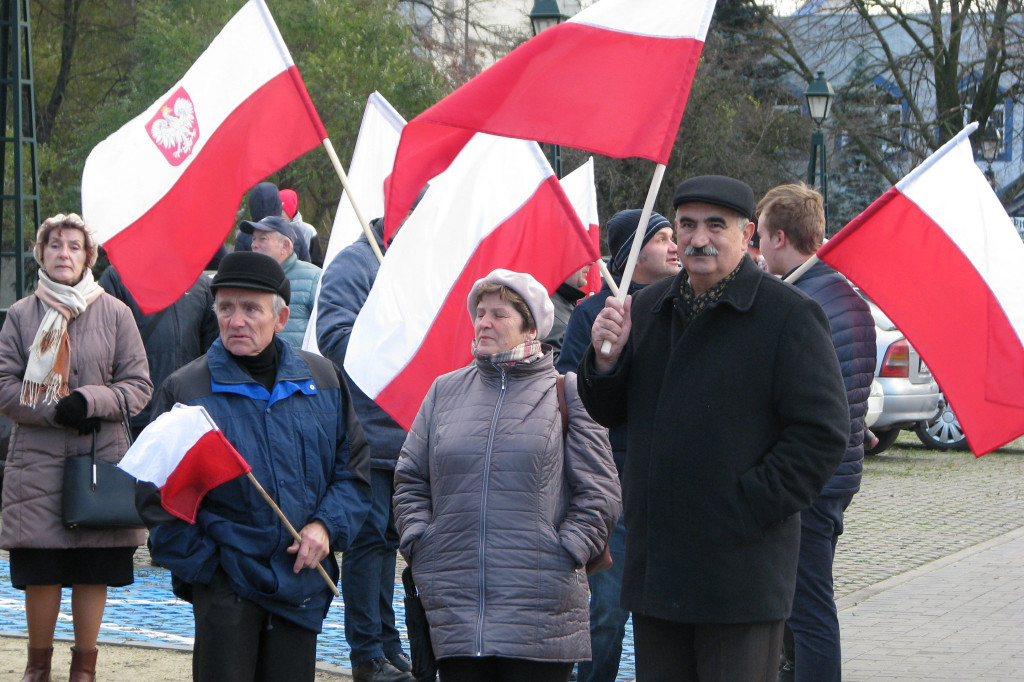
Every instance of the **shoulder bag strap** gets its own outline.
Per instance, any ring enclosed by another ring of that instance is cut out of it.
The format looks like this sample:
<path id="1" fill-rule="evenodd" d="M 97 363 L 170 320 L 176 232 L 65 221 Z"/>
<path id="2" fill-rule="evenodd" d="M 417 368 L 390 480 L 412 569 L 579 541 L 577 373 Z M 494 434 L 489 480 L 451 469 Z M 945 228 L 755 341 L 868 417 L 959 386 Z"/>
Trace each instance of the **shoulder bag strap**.
<path id="1" fill-rule="evenodd" d="M 112 386 L 121 415 L 121 419 L 128 445 L 130 446 L 133 442 L 132 432 L 131 428 L 130 417 L 128 410 L 127 398 L 123 390 L 117 386 Z"/>
<path id="2" fill-rule="evenodd" d="M 558 405 L 560 411 L 563 434 L 563 439 L 567 437 L 569 421 L 567 404 L 565 394 L 565 376 L 559 373 L 556 384 Z"/>

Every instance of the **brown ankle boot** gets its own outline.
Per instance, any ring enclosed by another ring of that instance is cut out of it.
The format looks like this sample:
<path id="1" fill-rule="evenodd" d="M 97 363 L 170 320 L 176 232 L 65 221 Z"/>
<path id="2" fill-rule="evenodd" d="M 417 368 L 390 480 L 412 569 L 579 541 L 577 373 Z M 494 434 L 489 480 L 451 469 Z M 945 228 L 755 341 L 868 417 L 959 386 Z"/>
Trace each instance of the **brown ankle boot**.
<path id="1" fill-rule="evenodd" d="M 95 678 L 95 672 L 98 650 L 94 648 L 90 650 L 84 650 L 71 646 L 72 655 L 69 682 L 94 682 Z"/>
<path id="2" fill-rule="evenodd" d="M 35 648 L 28 646 L 28 660 L 24 675 L 21 682 L 50 682 L 51 678 L 51 662 L 53 649 L 52 646 L 47 648 Z"/>

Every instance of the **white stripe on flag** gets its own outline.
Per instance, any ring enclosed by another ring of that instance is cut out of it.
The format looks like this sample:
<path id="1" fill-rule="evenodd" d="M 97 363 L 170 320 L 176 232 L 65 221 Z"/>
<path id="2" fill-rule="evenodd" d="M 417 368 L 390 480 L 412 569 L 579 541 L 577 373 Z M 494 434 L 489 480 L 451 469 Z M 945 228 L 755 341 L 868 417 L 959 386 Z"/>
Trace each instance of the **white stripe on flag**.
<path id="1" fill-rule="evenodd" d="M 384 215 L 384 198 L 383 183 L 391 171 L 402 129 L 407 122 L 382 95 L 375 91 L 369 97 L 360 126 L 348 172 L 349 186 L 353 191 L 358 208 L 367 222 Z M 325 254 L 323 269 L 326 270 L 338 253 L 358 239 L 364 233 L 347 194 L 342 193 Z M 302 344 L 302 349 L 319 354 L 317 334 L 318 297 L 323 282 L 322 277 L 318 283 L 309 321 Z"/>
<path id="2" fill-rule="evenodd" d="M 932 163 L 925 172 L 912 174 L 896 185 L 897 189 L 918 206 L 960 249 L 985 282 L 1002 308 L 1024 347 L 1024 244 L 981 170 L 974 161 L 971 145 L 966 136 Z M 1000 226 L 1006 224 L 1006 229 L 981 229 L 981 226 Z"/>
<path id="3" fill-rule="evenodd" d="M 374 312 L 373 316 L 360 314 L 353 325 L 345 365 L 346 370 L 368 396 L 375 397 L 413 358 L 447 298 L 452 287 L 481 242 L 520 208 L 552 172 L 536 143 L 481 134 L 476 134 L 446 171 L 431 181 L 430 189 L 397 236 L 380 268 L 375 283 L 362 310 Z M 400 290 L 378 286 L 380 282 L 412 281 L 414 285 Z M 428 266 L 434 276 L 421 275 Z M 404 353 L 396 354 L 394 348 L 404 348 Z"/>
<path id="4" fill-rule="evenodd" d="M 594 177 L 594 158 L 589 156 L 586 162 L 560 180 L 562 187 L 581 220 L 582 224 L 589 230 L 591 225 L 599 225 Z"/>
<path id="5" fill-rule="evenodd" d="M 151 482 L 159 488 L 163 486 L 182 459 L 204 435 L 216 429 L 213 420 L 203 406 L 186 406 L 179 403 L 152 422 L 143 430 L 117 466 L 139 480 Z"/>
<path id="6" fill-rule="evenodd" d="M 691 37 L 703 41 L 710 23 L 715 3 L 690 0 L 602 0 L 572 17 L 567 23 L 575 23 L 645 36 L 670 38 Z"/>

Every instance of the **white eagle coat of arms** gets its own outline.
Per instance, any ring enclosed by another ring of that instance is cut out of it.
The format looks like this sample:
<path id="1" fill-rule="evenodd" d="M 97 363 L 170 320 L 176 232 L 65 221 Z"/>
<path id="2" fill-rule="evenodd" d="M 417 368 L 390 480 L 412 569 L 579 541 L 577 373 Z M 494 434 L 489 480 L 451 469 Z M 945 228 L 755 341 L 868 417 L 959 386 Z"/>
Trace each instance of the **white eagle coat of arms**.
<path id="1" fill-rule="evenodd" d="M 172 165 L 179 165 L 191 154 L 199 134 L 194 104 L 184 89 L 179 89 L 160 108 L 147 127 L 151 138 Z"/>

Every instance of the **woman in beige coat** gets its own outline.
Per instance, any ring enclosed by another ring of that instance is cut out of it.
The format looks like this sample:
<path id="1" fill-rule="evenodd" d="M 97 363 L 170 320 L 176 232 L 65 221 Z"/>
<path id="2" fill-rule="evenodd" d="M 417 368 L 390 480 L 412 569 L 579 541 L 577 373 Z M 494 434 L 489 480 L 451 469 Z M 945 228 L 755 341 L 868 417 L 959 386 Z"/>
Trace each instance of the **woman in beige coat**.
<path id="1" fill-rule="evenodd" d="M 144 540 L 143 530 L 96 530 L 64 528 L 61 521 L 62 479 L 65 457 L 89 453 L 95 429 L 98 459 L 117 463 L 129 446 L 121 422 L 121 404 L 133 415 L 144 407 L 152 393 L 145 350 L 130 310 L 122 303 L 104 292 L 95 282 L 90 269 L 98 254 L 93 234 L 78 215 L 59 215 L 47 219 L 39 228 L 33 255 L 41 267 L 36 291 L 12 305 L 0 332 L 0 412 L 14 422 L 5 472 L 0 547 L 9 550 L 12 584 L 24 590 L 28 633 L 28 662 L 23 682 L 48 682 L 54 631 L 60 607 L 62 587 L 71 587 L 75 644 L 72 648 L 71 682 L 85 682 L 95 679 L 96 644 L 108 587 L 133 583 L 132 554 Z"/>

